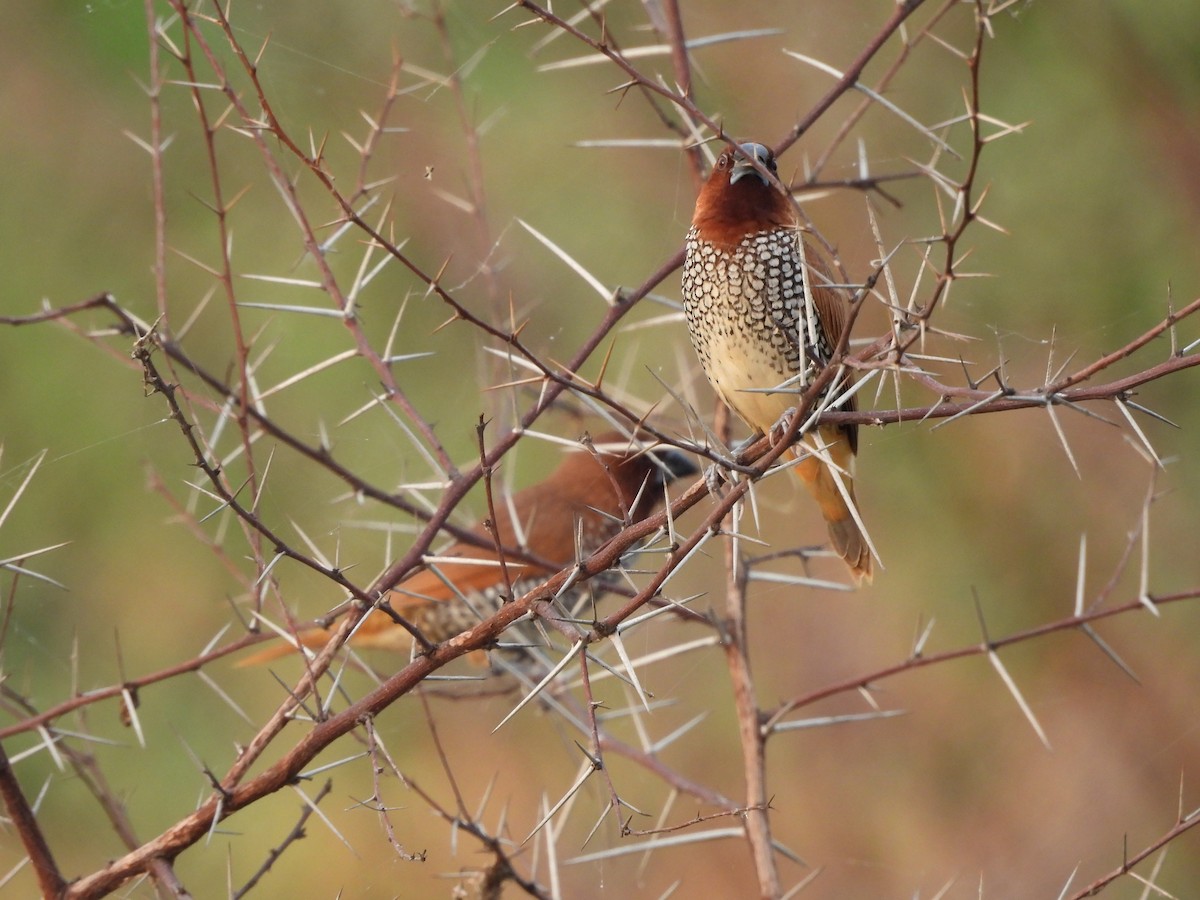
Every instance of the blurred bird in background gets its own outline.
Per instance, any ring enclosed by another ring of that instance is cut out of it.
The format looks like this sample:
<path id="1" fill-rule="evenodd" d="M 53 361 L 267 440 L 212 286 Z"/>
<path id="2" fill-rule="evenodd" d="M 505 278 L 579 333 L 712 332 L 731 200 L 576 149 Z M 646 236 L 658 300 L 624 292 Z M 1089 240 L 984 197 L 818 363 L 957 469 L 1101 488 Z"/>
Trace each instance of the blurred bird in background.
<path id="1" fill-rule="evenodd" d="M 758 433 L 768 435 L 831 356 L 847 324 L 848 304 L 843 290 L 833 284 L 816 252 L 803 239 L 794 204 L 752 161 L 774 174 L 777 166 L 772 150 L 759 143 L 744 143 L 721 154 L 699 195 L 687 239 L 683 278 L 683 295 L 689 334 L 709 380 L 721 399 Z M 792 452 L 800 461 L 793 469 L 818 502 L 834 547 L 858 582 L 872 578 L 871 548 L 856 516 L 853 477 L 858 432 L 855 426 L 821 425 Z M 852 397 L 841 405 L 842 410 L 854 410 Z"/>
<path id="2" fill-rule="evenodd" d="M 399 583 L 388 595 L 392 608 L 436 644 L 471 628 L 494 613 L 505 599 L 519 596 L 557 572 L 594 552 L 631 522 L 646 518 L 664 501 L 664 486 L 677 478 L 698 473 L 697 466 L 677 450 L 643 450 L 625 436 L 612 431 L 598 436 L 593 442 L 596 453 L 576 447 L 546 479 L 495 502 L 496 525 L 494 538 L 482 520 L 468 529 L 481 538 L 483 546 L 459 541 L 430 559 L 426 567 Z M 382 612 L 373 611 L 366 616 L 349 641 L 353 648 L 379 648 L 409 652 L 413 642 L 410 633 Z M 263 663 L 297 651 L 291 644 L 280 644 L 241 660 L 239 667 Z M 304 647 L 320 647 L 330 639 L 331 631 L 314 627 L 297 635 Z M 503 563 L 495 546 L 497 539 L 503 551 Z M 603 573 L 591 581 L 603 585 Z"/>

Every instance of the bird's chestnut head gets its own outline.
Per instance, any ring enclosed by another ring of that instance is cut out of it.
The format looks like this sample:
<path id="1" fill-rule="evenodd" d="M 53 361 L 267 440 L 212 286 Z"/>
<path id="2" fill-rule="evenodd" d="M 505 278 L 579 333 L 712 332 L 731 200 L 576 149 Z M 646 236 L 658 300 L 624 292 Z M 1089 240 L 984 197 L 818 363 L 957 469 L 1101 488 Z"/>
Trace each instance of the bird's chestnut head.
<path id="1" fill-rule="evenodd" d="M 759 170 L 755 162 L 775 175 L 776 161 L 773 153 L 766 145 L 756 142 L 745 142 L 734 148 L 728 147 L 720 154 L 697 200 L 693 223 L 704 240 L 728 246 L 736 245 L 747 235 L 775 228 L 795 227 L 796 221 L 790 198 Z"/>

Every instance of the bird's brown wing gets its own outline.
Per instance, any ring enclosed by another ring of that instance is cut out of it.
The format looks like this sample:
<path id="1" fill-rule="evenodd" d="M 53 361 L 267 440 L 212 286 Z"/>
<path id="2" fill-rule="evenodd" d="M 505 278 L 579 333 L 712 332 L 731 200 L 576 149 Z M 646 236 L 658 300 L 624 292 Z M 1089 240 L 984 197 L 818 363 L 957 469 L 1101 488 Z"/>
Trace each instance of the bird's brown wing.
<path id="1" fill-rule="evenodd" d="M 822 327 L 831 346 L 836 345 L 846 327 L 848 315 L 846 299 L 842 288 L 832 286 L 835 282 L 830 273 L 830 265 L 811 243 L 801 237 L 804 261 L 807 270 L 804 274 Z"/>
<path id="2" fill-rule="evenodd" d="M 820 254 L 814 250 L 811 244 L 803 240 L 804 256 L 808 270 L 805 274 L 819 320 L 831 347 L 836 347 L 846 329 L 849 311 L 844 289 L 832 286 L 833 280 L 829 274 L 829 267 Z M 857 425 L 840 426 L 841 432 L 845 435 L 852 455 L 857 453 Z M 857 409 L 853 395 L 839 407 L 843 411 L 853 412 Z"/>
<path id="3" fill-rule="evenodd" d="M 495 552 L 471 545 L 456 545 L 443 553 L 438 554 L 430 565 L 411 576 L 393 589 L 393 606 L 399 610 L 400 606 L 409 602 L 442 601 L 451 599 L 463 594 L 482 592 L 498 585 L 506 585 L 543 569 L 507 556 L 502 566 Z"/>

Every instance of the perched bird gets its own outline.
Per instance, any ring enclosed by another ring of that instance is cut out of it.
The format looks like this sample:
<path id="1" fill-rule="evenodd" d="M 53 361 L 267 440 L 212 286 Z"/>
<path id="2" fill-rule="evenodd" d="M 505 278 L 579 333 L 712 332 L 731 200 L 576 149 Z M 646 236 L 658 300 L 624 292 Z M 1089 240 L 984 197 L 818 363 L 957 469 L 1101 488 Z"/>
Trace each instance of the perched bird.
<path id="1" fill-rule="evenodd" d="M 753 159 L 773 174 L 777 168 L 773 153 L 761 143 L 744 143 L 721 154 L 699 195 L 687 239 L 683 278 L 684 307 L 690 336 L 709 381 L 722 400 L 756 431 L 768 435 L 830 357 L 846 326 L 848 305 L 843 291 L 832 284 L 818 256 L 802 237 L 793 201 L 753 165 Z M 823 425 L 803 439 L 810 448 L 817 447 L 838 467 L 844 493 L 830 468 L 810 454 L 794 470 L 814 496 L 826 521 L 834 549 L 845 561 L 857 581 L 871 580 L 872 564 L 869 545 L 850 511 L 854 500 L 852 473 L 857 444 L 856 426 Z M 852 397 L 841 409 L 854 409 Z"/>
<path id="2" fill-rule="evenodd" d="M 582 448 L 574 449 L 547 478 L 512 495 L 509 501 L 496 497 L 496 534 L 503 549 L 503 566 L 495 547 L 495 540 L 481 520 L 469 529 L 483 540 L 483 547 L 461 541 L 436 554 L 436 560 L 395 587 L 388 598 L 394 610 L 419 629 L 430 641 L 441 642 L 474 626 L 494 612 L 506 596 L 517 597 L 577 559 L 577 551 L 588 556 L 623 529 L 625 521 L 644 519 L 664 500 L 663 485 L 699 470 L 687 457 L 674 450 L 641 451 L 616 432 L 599 435 L 594 441 L 597 456 Z M 356 648 L 379 648 L 408 651 L 413 643 L 410 633 L 382 612 L 373 611 L 364 619 L 349 642 Z M 293 646 L 286 644 L 263 650 L 238 664 L 255 665 L 295 652 Z M 322 647 L 332 632 L 316 627 L 298 635 L 306 647 Z"/>

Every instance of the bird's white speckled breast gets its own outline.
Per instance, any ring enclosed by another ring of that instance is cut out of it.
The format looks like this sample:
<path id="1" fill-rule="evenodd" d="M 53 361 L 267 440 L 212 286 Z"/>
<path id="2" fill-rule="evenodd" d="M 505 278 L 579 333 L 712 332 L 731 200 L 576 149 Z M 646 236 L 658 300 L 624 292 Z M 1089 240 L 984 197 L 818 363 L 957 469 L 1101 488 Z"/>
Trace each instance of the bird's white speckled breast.
<path id="1" fill-rule="evenodd" d="M 799 234 L 793 229 L 778 229 L 748 235 L 731 251 L 700 239 L 694 228 L 688 232 L 683 277 L 683 297 L 690 336 L 710 382 L 724 401 L 752 426 L 765 433 L 796 400 L 815 368 L 804 347 L 815 337 L 816 356 L 825 360 L 830 354 L 829 343 L 814 309 L 806 316 Z M 800 371 L 802 359 L 807 370 L 805 377 L 789 383 Z M 789 382 L 777 392 L 762 392 L 782 385 Z"/>

